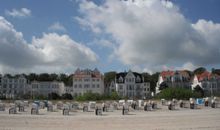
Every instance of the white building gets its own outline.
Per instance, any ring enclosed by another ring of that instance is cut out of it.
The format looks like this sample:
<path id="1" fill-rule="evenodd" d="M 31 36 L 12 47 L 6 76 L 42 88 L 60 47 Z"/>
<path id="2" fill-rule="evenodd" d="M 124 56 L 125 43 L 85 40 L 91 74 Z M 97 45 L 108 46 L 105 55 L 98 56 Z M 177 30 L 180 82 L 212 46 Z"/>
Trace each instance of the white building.
<path id="1" fill-rule="evenodd" d="M 23 95 L 27 93 L 28 88 L 28 84 L 27 80 L 23 75 L 13 76 L 6 75 L 4 76 L 0 76 L 0 96 L 11 99 L 18 98 L 22 98 Z"/>
<path id="2" fill-rule="evenodd" d="M 95 93 L 104 94 L 104 78 L 103 76 L 98 69 L 94 69 L 94 70 L 87 69 L 83 70 L 77 69 L 74 74 L 73 77 L 73 83 L 71 95 L 76 96 L 83 95 L 85 93 L 90 92 Z M 68 89 L 71 91 L 71 88 Z"/>
<path id="3" fill-rule="evenodd" d="M 167 70 L 169 71 L 162 71 L 159 76 L 158 79 L 158 81 L 156 85 L 156 94 L 157 94 L 161 91 L 159 90 L 167 87 L 179 87 L 189 89 L 191 88 L 191 78 L 188 72 L 184 70 L 176 71 L 171 71 Z"/>
<path id="4" fill-rule="evenodd" d="M 144 99 L 150 95 L 150 83 L 144 81 L 144 79 L 142 75 L 138 73 L 130 71 L 126 72 L 117 73 L 116 76 L 115 81 L 116 91 L 120 97 L 126 97 L 132 99 L 136 98 L 140 99 Z"/>
<path id="5" fill-rule="evenodd" d="M 199 87 L 203 89 L 204 90 L 204 94 L 207 95 L 211 95 L 220 94 L 220 76 L 211 73 L 206 71 L 206 72 L 203 73 L 198 75 L 195 75 L 193 79 L 191 87 L 192 87 L 192 90 L 194 90 L 194 88 Z"/>
<path id="6" fill-rule="evenodd" d="M 42 95 L 43 96 L 47 97 L 49 94 L 54 93 L 55 93 L 61 96 L 65 93 L 65 86 L 63 82 L 53 81 L 41 82 L 43 81 L 34 81 L 32 82 L 31 83 L 31 96 L 33 97 Z"/>

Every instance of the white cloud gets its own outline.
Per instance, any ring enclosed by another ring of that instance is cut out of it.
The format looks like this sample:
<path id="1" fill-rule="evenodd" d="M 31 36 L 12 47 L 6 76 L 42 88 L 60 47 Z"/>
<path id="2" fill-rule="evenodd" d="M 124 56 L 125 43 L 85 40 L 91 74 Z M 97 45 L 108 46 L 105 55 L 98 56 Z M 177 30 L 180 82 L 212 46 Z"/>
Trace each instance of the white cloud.
<path id="1" fill-rule="evenodd" d="M 188 62 L 182 65 L 184 66 L 181 67 L 177 67 L 176 70 L 188 70 L 193 71 L 197 68 L 199 67 L 194 65 L 190 62 Z"/>
<path id="2" fill-rule="evenodd" d="M 87 30 L 88 28 L 92 29 L 92 31 L 96 33 L 100 33 L 101 31 L 101 29 L 99 27 L 95 26 L 91 23 L 86 20 L 79 17 L 74 17 L 74 21 L 75 19 L 81 26 L 83 30 Z"/>
<path id="3" fill-rule="evenodd" d="M 176 67 L 177 65 L 190 63 L 194 66 L 206 66 L 220 63 L 220 54 L 219 50 L 220 46 L 219 42 L 220 40 L 219 33 L 220 29 L 218 23 L 213 23 L 212 21 L 200 20 L 196 23 L 190 23 L 182 14 L 179 10 L 172 2 L 163 0 L 149 0 L 145 1 L 140 0 L 132 3 L 131 0 L 124 2 L 116 0 L 107 0 L 103 5 L 97 5 L 91 1 L 81 1 L 79 13 L 83 14 L 79 21 L 86 21 L 86 27 L 90 27 L 93 32 L 95 28 L 100 28 L 99 32 L 102 36 L 104 34 L 112 36 L 114 41 L 116 41 L 115 45 L 117 49 L 113 51 L 115 58 L 118 58 L 123 64 L 128 65 L 147 66 L 145 67 L 151 70 L 155 68 L 166 66 L 172 66 Z"/>
<path id="4" fill-rule="evenodd" d="M 6 15 L 14 17 L 26 17 L 31 16 L 31 10 L 30 10 L 26 8 L 21 8 L 20 10 L 14 9 L 10 10 L 12 11 L 6 10 L 5 13 Z"/>
<path id="5" fill-rule="evenodd" d="M 93 39 L 95 40 L 90 43 L 88 43 L 88 45 L 93 46 L 95 46 L 99 48 L 99 49 L 103 49 L 104 47 L 104 49 L 108 48 L 111 49 L 115 49 L 115 45 L 110 41 L 106 39 Z"/>
<path id="6" fill-rule="evenodd" d="M 0 17 L 0 38 L 1 36 L 0 43 L 0 72 L 4 73 L 37 72 L 37 73 L 42 72 L 69 72 L 73 71 L 76 67 L 87 67 L 96 63 L 97 63 L 98 57 L 91 49 L 77 42 L 72 39 L 67 35 L 59 35 L 55 33 L 43 34 L 43 36 L 39 38 L 33 38 L 31 43 L 27 43 L 24 39 L 22 33 L 15 30 L 12 24 L 2 17 Z"/>
<path id="7" fill-rule="evenodd" d="M 52 25 L 50 25 L 48 29 L 51 31 L 57 31 L 66 32 L 66 28 L 61 24 L 58 22 L 53 23 Z"/>

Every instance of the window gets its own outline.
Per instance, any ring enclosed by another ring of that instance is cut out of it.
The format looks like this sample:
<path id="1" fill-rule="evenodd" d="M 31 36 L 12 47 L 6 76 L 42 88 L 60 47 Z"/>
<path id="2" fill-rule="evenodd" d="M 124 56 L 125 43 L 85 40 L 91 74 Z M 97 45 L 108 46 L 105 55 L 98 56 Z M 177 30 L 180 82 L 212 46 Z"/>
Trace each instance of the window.
<path id="1" fill-rule="evenodd" d="M 99 80 L 100 79 L 97 79 L 97 83 Z"/>
<path id="2" fill-rule="evenodd" d="M 120 75 L 119 82 L 123 82 L 123 79 Z"/>
<path id="3" fill-rule="evenodd" d="M 6 83 L 7 83 L 7 79 L 4 79 L 3 82 Z"/>
<path id="4" fill-rule="evenodd" d="M 140 85 L 137 85 L 136 89 L 139 90 L 140 90 Z"/>
<path id="5" fill-rule="evenodd" d="M 76 85 L 75 83 L 74 88 L 77 88 L 77 84 Z"/>
<path id="6" fill-rule="evenodd" d="M 17 79 L 15 79 L 14 82 L 17 83 Z"/>
<path id="7" fill-rule="evenodd" d="M 140 77 L 138 76 L 137 75 L 136 81 L 139 82 L 141 81 Z"/>
<path id="8" fill-rule="evenodd" d="M 12 79 L 9 79 L 10 84 L 12 81 Z"/>
<path id="9" fill-rule="evenodd" d="M 133 90 L 132 86 L 130 84 L 129 89 L 129 90 Z"/>
<path id="10" fill-rule="evenodd" d="M 98 83 L 97 86 L 98 89 L 100 87 Z"/>
<path id="11" fill-rule="evenodd" d="M 33 89 L 38 88 L 38 85 L 37 84 L 33 84 L 32 87 Z"/>
<path id="12" fill-rule="evenodd" d="M 119 89 L 122 90 L 123 88 L 122 84 L 121 86 L 120 84 Z"/>
<path id="13" fill-rule="evenodd" d="M 85 83 L 84 88 L 89 88 L 89 84 L 86 84 Z"/>
<path id="14" fill-rule="evenodd" d="M 91 80 L 87 78 L 84 79 L 85 82 L 89 82 Z"/>

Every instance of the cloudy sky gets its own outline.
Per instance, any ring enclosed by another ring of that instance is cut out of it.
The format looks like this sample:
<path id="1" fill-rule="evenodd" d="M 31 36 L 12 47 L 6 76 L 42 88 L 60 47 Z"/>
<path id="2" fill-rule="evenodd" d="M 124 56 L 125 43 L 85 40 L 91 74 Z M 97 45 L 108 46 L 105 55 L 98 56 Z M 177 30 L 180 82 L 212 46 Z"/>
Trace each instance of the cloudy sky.
<path id="1" fill-rule="evenodd" d="M 34 72 L 39 73 L 43 72 L 56 73 L 71 73 L 77 68 L 99 68 L 102 72 L 113 71 L 122 71 L 130 69 L 141 72 L 152 72 L 170 69 L 187 69 L 192 70 L 199 66 L 203 66 L 209 69 L 214 68 L 220 68 L 220 0 L 214 0 L 136 0 L 136 2 L 119 0 L 49 0 L 40 1 L 24 0 L 16 1 L 0 0 L 0 73 L 27 73 Z"/>

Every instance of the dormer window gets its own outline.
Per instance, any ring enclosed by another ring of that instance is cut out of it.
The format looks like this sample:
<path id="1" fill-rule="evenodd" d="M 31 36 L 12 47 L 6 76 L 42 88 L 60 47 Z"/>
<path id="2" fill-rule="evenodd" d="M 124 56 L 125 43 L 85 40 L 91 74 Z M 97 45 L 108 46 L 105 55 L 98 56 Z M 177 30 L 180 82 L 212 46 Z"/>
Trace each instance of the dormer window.
<path id="1" fill-rule="evenodd" d="M 123 82 L 123 79 L 120 75 L 119 80 L 119 82 Z"/>
<path id="2" fill-rule="evenodd" d="M 140 76 L 137 76 L 136 81 L 139 82 L 141 81 Z"/>

